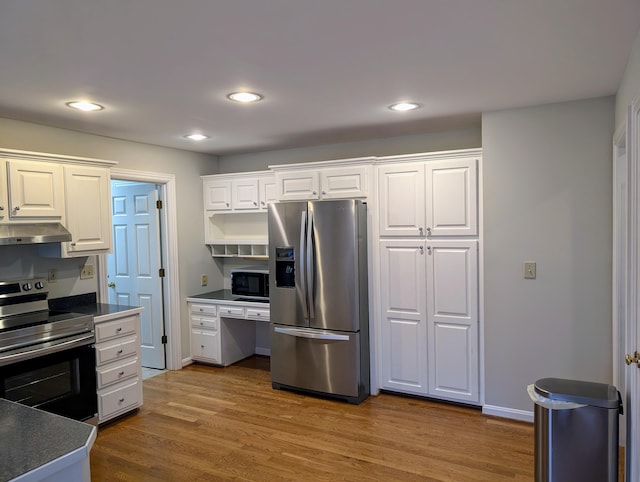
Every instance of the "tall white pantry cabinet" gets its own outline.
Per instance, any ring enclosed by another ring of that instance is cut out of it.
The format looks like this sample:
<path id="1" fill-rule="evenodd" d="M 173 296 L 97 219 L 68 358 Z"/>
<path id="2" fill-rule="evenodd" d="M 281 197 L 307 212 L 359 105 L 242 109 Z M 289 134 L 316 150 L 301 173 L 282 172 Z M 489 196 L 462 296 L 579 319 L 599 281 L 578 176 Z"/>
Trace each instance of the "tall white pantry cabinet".
<path id="1" fill-rule="evenodd" d="M 381 389 L 475 404 L 480 404 L 479 309 L 479 263 L 478 178 L 481 149 L 377 158 L 378 215 L 379 291 L 380 352 L 379 365 Z"/>

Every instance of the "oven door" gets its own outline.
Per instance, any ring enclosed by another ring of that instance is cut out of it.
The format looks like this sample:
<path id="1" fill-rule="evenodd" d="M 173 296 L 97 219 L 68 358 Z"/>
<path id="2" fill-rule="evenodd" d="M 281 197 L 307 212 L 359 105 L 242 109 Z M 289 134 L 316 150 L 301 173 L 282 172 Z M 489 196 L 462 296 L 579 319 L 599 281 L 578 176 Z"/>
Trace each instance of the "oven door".
<path id="1" fill-rule="evenodd" d="M 91 345 L 84 345 L 18 362 L 0 367 L 0 397 L 16 402 L 70 418 L 91 423 L 97 423 L 97 404 L 95 362 L 95 348 Z"/>

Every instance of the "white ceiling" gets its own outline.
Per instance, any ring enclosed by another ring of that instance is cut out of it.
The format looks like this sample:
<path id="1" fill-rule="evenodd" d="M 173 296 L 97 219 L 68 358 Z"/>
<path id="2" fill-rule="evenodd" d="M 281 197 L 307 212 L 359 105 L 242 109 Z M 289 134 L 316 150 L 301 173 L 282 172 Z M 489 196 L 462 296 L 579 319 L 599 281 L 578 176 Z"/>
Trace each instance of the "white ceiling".
<path id="1" fill-rule="evenodd" d="M 0 5 L 0 116 L 113 137 L 219 155 L 413 134 L 480 124 L 480 112 L 615 94 L 640 23 L 639 0 L 102 0 L 1 0 Z M 244 89 L 262 93 L 265 100 L 255 105 L 241 105 L 225 100 L 226 93 Z M 87 98 L 107 107 L 99 113 L 79 113 L 64 106 L 67 101 Z M 413 100 L 425 106 L 418 111 L 395 113 L 386 106 L 401 100 Z M 212 137 L 196 144 L 181 137 L 195 130 Z"/>

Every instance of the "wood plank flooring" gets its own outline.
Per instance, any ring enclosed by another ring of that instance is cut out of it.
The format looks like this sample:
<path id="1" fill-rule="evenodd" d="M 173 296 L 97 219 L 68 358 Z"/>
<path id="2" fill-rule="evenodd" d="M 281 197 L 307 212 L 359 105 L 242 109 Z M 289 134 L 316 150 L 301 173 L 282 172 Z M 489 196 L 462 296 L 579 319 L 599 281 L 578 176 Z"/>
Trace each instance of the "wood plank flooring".
<path id="1" fill-rule="evenodd" d="M 271 389 L 267 357 L 254 357 L 227 368 L 192 365 L 180 371 L 170 371 L 144 381 L 144 404 L 138 413 L 100 429 L 91 454 L 92 481 L 198 481 L 221 480 L 267 481 L 273 480 L 306 481 L 483 481 L 532 481 L 534 476 L 533 425 L 484 416 L 479 410 L 388 394 L 369 398 L 359 406 Z"/>

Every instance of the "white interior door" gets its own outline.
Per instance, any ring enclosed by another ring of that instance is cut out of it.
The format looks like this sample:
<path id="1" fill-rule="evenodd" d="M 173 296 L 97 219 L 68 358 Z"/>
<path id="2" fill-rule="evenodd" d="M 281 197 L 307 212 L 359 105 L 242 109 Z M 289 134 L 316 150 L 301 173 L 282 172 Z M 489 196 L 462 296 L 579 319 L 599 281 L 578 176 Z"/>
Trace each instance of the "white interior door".
<path id="1" fill-rule="evenodd" d="M 111 188 L 113 219 L 113 252 L 107 256 L 109 303 L 120 305 L 141 306 L 145 309 L 141 314 L 142 367 L 165 369 L 165 351 L 162 339 L 164 332 L 164 324 L 162 290 L 162 281 L 159 275 L 161 264 L 159 215 L 156 205 L 158 194 L 156 185 L 151 183 L 138 183 L 113 180 Z"/>

